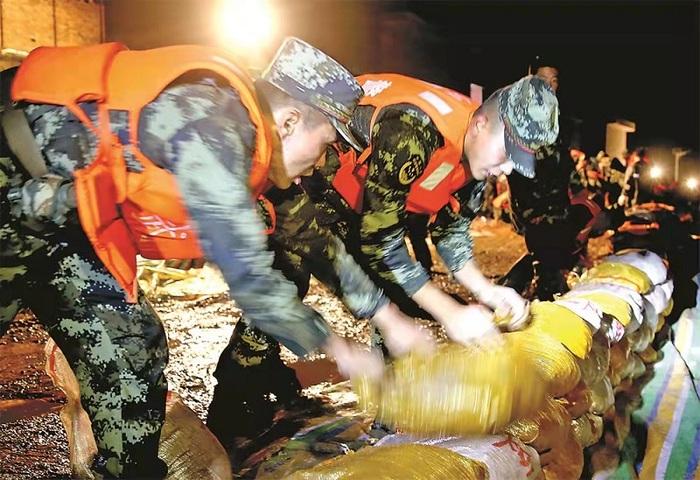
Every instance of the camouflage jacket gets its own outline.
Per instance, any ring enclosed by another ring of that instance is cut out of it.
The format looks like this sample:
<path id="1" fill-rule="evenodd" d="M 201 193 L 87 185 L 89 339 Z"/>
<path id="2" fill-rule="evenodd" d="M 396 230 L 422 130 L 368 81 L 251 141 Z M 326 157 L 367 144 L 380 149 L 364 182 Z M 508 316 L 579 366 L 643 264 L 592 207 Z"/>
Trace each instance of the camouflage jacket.
<path id="1" fill-rule="evenodd" d="M 404 239 L 407 232 L 405 221 L 411 213 L 406 211 L 406 200 L 412 183 L 422 175 L 434 151 L 443 145 L 444 141 L 436 126 L 424 112 L 412 105 L 398 105 L 384 108 L 370 133 L 370 122 L 375 107 L 361 106 L 356 109 L 350 125 L 357 137 L 369 145 L 370 139 L 374 149 L 367 161 L 369 166 L 364 193 L 363 211 L 358 216 L 330 185 L 339 166 L 338 155 L 334 149 L 327 149 L 325 165 L 312 177 L 304 180 L 304 184 L 321 211 L 321 222 L 333 226 L 349 245 L 359 244 L 359 253 L 370 269 L 388 281 L 401 286 L 408 295 L 412 295 L 430 280 L 429 273 L 418 263 L 412 261 Z M 457 195 L 463 206 L 460 213 L 456 213 L 448 206 L 442 209 L 429 227 L 432 239 L 442 259 L 453 272 L 462 268 L 473 255 L 473 242 L 469 232 L 472 211 L 478 211 L 480 197 L 471 192 L 481 192 L 483 188 L 473 189 L 471 184 Z M 409 180 L 398 174 L 408 162 L 414 168 L 402 170 L 415 172 Z"/>
<path id="2" fill-rule="evenodd" d="M 202 248 L 207 258 L 219 267 L 229 285 L 231 297 L 237 302 L 253 325 L 270 334 L 298 355 L 303 355 L 323 344 L 332 330 L 318 313 L 302 304 L 297 297 L 295 286 L 278 271 L 272 268 L 273 253 L 267 250 L 267 240 L 264 234 L 265 225 L 257 212 L 248 187 L 248 178 L 254 144 L 255 131 L 235 90 L 205 80 L 198 83 L 177 84 L 168 88 L 142 110 L 139 125 L 139 149 L 156 164 L 171 171 L 175 176 L 185 205 L 197 231 Z M 80 121 L 64 108 L 48 105 L 28 105 L 25 111 L 38 143 L 45 155 L 50 172 L 70 178 L 73 172 L 90 164 L 95 157 L 97 139 Z M 115 112 L 110 119 L 112 130 L 119 136 L 126 132 L 127 119 Z M 97 120 L 95 105 L 85 102 L 82 107 L 96 124 Z M 138 172 L 138 160 L 128 158 L 126 167 Z"/>
<path id="3" fill-rule="evenodd" d="M 573 194 L 581 189 L 578 173 L 574 171 L 574 164 L 567 150 L 559 137 L 555 143 L 541 148 L 536 153 L 536 175 L 534 179 L 529 179 L 515 172 L 507 178 L 510 188 L 512 209 L 515 220 L 516 229 L 521 233 L 527 230 L 527 226 L 532 224 L 566 222 L 570 214 L 570 202 L 568 190 L 571 186 Z"/>
<path id="4" fill-rule="evenodd" d="M 269 203 L 260 199 L 258 203 L 262 215 L 272 227 L 272 212 L 275 218 L 275 227 L 269 239 L 273 249 L 277 254 L 286 256 L 291 267 L 312 275 L 327 287 L 334 295 L 338 296 L 356 318 L 372 318 L 379 308 L 389 303 L 382 290 L 375 285 L 346 250 L 342 240 L 318 222 L 319 215 L 315 205 L 301 186 L 295 184 L 284 190 L 273 187 L 264 194 Z"/>

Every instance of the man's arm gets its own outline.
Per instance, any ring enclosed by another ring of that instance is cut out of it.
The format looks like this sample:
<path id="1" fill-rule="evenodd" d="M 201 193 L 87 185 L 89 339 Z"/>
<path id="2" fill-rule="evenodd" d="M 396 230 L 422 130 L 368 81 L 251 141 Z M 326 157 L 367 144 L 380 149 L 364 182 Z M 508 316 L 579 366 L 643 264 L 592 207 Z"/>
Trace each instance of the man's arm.
<path id="1" fill-rule="evenodd" d="M 407 199 L 412 183 L 422 175 L 434 151 L 443 145 L 444 140 L 436 127 L 424 113 L 414 110 L 389 109 L 378 121 L 372 132 L 373 151 L 369 161 L 369 169 L 365 185 L 364 208 L 361 227 L 362 252 L 368 257 L 372 269 L 385 279 L 401 286 L 405 292 L 444 327 L 449 337 L 458 342 L 467 343 L 482 337 L 492 337 L 497 333 L 491 313 L 483 307 L 475 305 L 462 305 L 432 282 L 429 275 L 419 263 L 412 261 L 404 240 L 406 232 L 403 226 Z"/>
<path id="2" fill-rule="evenodd" d="M 332 334 L 331 329 L 318 313 L 302 304 L 297 297 L 296 288 L 272 267 L 273 254 L 267 250 L 263 224 L 256 211 L 248 186 L 251 153 L 254 149 L 255 132 L 235 91 L 209 84 L 179 85 L 166 91 L 142 113 L 140 133 L 144 153 L 162 163 L 174 173 L 185 205 L 196 230 L 205 256 L 220 269 L 230 289 L 230 294 L 253 324 L 274 337 L 298 355 L 303 355 L 324 345 Z"/>
<path id="3" fill-rule="evenodd" d="M 276 227 L 270 238 L 282 248 L 301 258 L 305 268 L 342 300 L 356 318 L 371 318 L 379 308 L 389 302 L 380 289 L 374 285 L 351 256 L 347 253 L 343 243 L 329 230 L 316 222 L 317 210 L 304 190 L 299 185 L 294 185 L 284 190 L 274 188 L 265 194 L 274 208 L 276 220 Z"/>
<path id="4" fill-rule="evenodd" d="M 356 318 L 368 318 L 383 331 L 387 339 L 387 345 L 394 355 L 400 355 L 416 348 L 425 350 L 431 347 L 429 336 L 423 333 L 411 318 L 407 317 L 391 304 L 380 288 L 376 286 L 346 250 L 343 242 L 327 228 L 318 224 L 316 220 L 318 212 L 306 193 L 300 186 L 294 185 L 285 190 L 273 189 L 267 192 L 266 196 L 274 208 L 277 226 L 271 235 L 272 242 L 280 249 L 292 254 L 292 257 L 301 259 L 302 265 L 297 266 L 312 274 L 338 297 Z"/>

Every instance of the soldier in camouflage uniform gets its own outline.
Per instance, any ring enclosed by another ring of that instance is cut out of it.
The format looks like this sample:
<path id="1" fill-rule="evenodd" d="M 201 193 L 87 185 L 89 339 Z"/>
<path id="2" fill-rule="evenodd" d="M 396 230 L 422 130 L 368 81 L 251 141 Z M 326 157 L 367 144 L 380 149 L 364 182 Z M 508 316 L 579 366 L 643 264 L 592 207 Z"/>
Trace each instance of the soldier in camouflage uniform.
<path id="1" fill-rule="evenodd" d="M 307 194 L 299 185 L 293 184 L 285 189 L 271 187 L 258 202 L 258 210 L 268 227 L 267 247 L 274 255 L 273 266 L 297 286 L 297 296 L 301 299 L 307 294 L 311 274 L 342 301 L 348 310 L 357 318 L 369 318 L 385 335 L 388 350 L 397 357 L 414 349 L 429 351 L 433 348 L 431 337 L 397 309 L 370 279 L 346 250 L 344 243 L 325 226 L 318 222 L 319 213 Z M 250 436 L 269 427 L 278 408 L 306 408 L 306 400 L 300 396 L 301 387 L 292 369 L 284 365 L 280 358 L 280 346 L 276 339 L 250 324 L 244 315 L 242 321 L 237 324 L 228 345 L 221 355 L 214 376 L 218 379 L 208 413 L 207 424 L 210 429 L 225 446 L 233 445 L 238 437 Z M 290 76 L 286 66 L 290 61 L 289 52 L 281 50 L 268 67 L 260 84 L 267 93 L 271 88 L 289 92 L 298 90 L 298 82 Z M 340 130 L 344 137 L 355 143 L 352 133 Z M 275 98 L 274 92 L 268 92 L 267 99 Z"/>
<path id="2" fill-rule="evenodd" d="M 527 315 L 527 306 L 523 299 L 509 288 L 496 286 L 483 276 L 474 262 L 472 238 L 468 231 L 474 212 L 479 211 L 485 179 L 490 175 L 509 174 L 515 168 L 527 170 L 532 168 L 533 159 L 521 145 L 540 145 L 552 141 L 556 135 L 556 98 L 544 82 L 529 77 L 498 91 L 473 114 L 464 129 L 462 161 L 474 178 L 454 194 L 460 209 L 446 205 L 432 218 L 423 214 L 423 222 L 428 223 L 431 236 L 439 254 L 458 280 L 476 295 L 478 300 L 488 307 L 461 304 L 434 285 L 424 268 L 411 260 L 405 245 L 406 219 L 411 215 L 420 215 L 406 211 L 407 197 L 412 186 L 422 174 L 435 151 L 443 145 L 444 137 L 428 114 L 409 102 L 383 107 L 371 129 L 375 106 L 361 104 L 355 111 L 349 126 L 362 145 L 372 145 L 364 188 L 362 209 L 358 214 L 331 184 L 340 166 L 337 149 L 327 149 L 324 165 L 311 176 L 303 179 L 303 184 L 321 212 L 318 222 L 334 230 L 372 278 L 400 308 L 410 314 L 439 321 L 453 340 L 465 343 L 498 334 L 492 318 L 496 309 L 511 313 L 509 328 L 518 329 Z M 504 121 L 509 123 L 509 132 L 517 132 L 515 141 L 506 137 L 515 133 L 506 133 Z M 339 144 L 340 153 L 354 147 L 344 144 Z"/>
<path id="3" fill-rule="evenodd" d="M 22 103 L 15 106 L 25 115 L 49 173 L 33 178 L 3 142 L 0 175 L 0 330 L 3 334 L 19 308 L 30 307 L 64 353 L 79 381 L 83 405 L 91 419 L 98 450 L 92 469 L 102 476 L 125 478 L 163 478 L 167 469 L 157 456 L 159 435 L 163 423 L 167 385 L 162 372 L 168 357 L 165 333 L 156 313 L 141 295 L 137 303 L 128 303 L 125 292 L 100 261 L 77 220 L 72 186 L 73 172 L 90 165 L 96 155 L 99 139 L 64 106 Z M 377 373 L 378 361 L 336 337 L 320 315 L 297 300 L 296 287 L 272 267 L 272 256 L 265 248 L 264 224 L 251 206 L 248 182 L 255 145 L 255 130 L 237 90 L 203 73 L 174 82 L 141 110 L 138 127 L 139 149 L 156 165 L 172 172 L 207 259 L 219 266 L 230 288 L 230 292 L 252 324 L 261 328 L 300 356 L 321 347 L 335 357 L 343 373 Z M 338 112 L 351 113 L 361 90 L 350 74 L 333 60 L 304 42 L 291 38 L 283 44 L 285 67 L 294 75 L 298 88 L 295 95 L 271 107 L 281 138 L 285 164 L 274 163 L 269 178 L 287 186 L 293 178 L 313 167 L 326 144 L 347 128 Z M 356 294 L 359 313 L 370 317 L 389 311 L 384 320 L 396 317 L 378 290 L 362 279 L 347 282 L 366 291 Z M 128 138 L 127 118 L 113 110 L 109 127 L 120 138 Z M 94 123 L 98 124 L 97 106 L 91 101 L 78 105 Z M 319 108 L 316 96 L 329 100 L 333 111 Z M 127 159 L 128 168 L 138 170 L 141 165 L 134 157 Z"/>
<path id="4" fill-rule="evenodd" d="M 570 140 L 563 129 L 553 144 L 544 146 L 536 151 L 536 175 L 532 179 L 516 174 L 508 178 L 510 189 L 514 224 L 517 232 L 524 236 L 529 253 L 520 260 L 502 280 L 503 284 L 512 286 L 519 291 L 525 290 L 534 272 L 536 277 L 534 296 L 542 300 L 551 300 L 556 293 L 564 293 L 567 289 L 565 274 L 574 268 L 582 248 L 582 241 L 577 237 L 591 219 L 591 212 L 582 205 L 572 203 L 570 195 L 576 195 L 588 186 L 586 172 L 577 172 L 575 163 L 570 153 Z M 555 92 L 559 87 L 558 70 L 549 62 L 539 59 L 533 69 L 536 75 L 546 80 Z M 590 231 L 589 235 L 601 234 L 607 222 L 601 222 L 601 227 Z"/>

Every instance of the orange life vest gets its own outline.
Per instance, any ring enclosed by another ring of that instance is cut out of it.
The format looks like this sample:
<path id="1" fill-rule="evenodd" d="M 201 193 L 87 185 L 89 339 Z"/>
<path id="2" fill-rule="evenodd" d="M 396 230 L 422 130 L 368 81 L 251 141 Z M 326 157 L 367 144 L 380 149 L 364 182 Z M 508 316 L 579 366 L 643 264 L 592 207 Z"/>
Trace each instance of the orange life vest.
<path id="1" fill-rule="evenodd" d="M 41 47 L 33 50 L 21 65 L 12 85 L 12 100 L 65 106 L 99 137 L 98 154 L 90 165 L 74 172 L 77 207 L 81 224 L 98 256 L 125 290 L 129 301 L 135 301 L 137 293 L 136 255 L 157 259 L 200 258 L 203 253 L 172 174 L 152 163 L 138 148 L 138 123 L 141 110 L 158 96 L 168 85 L 187 72 L 195 70 L 206 70 L 221 76 L 237 90 L 257 131 L 256 148 L 248 184 L 254 196 L 260 193 L 266 183 L 270 161 L 275 152 L 273 132 L 269 129 L 263 108 L 259 103 L 250 76 L 239 68 L 225 51 L 203 46 L 174 46 L 142 51 L 131 51 L 118 42 L 75 47 Z M 128 144 L 123 144 L 110 129 L 109 111 L 128 111 Z M 94 125 L 77 103 L 94 100 L 98 106 L 98 126 Z M 124 154 L 128 150 L 144 168 L 138 172 L 127 171 Z"/>
<path id="2" fill-rule="evenodd" d="M 371 131 L 381 110 L 386 107 L 399 104 L 410 104 L 419 108 L 429 116 L 443 136 L 445 144 L 434 152 L 421 176 L 412 182 L 406 204 L 407 212 L 435 214 L 448 203 L 458 210 L 459 205 L 452 195 L 471 179 L 471 173 L 462 161 L 463 151 L 463 140 L 471 118 L 479 105 L 468 97 L 452 90 L 413 78 L 395 74 L 370 74 L 357 77 L 365 92 L 359 105 L 371 105 L 376 107 L 370 126 Z M 339 153 L 341 165 L 333 179 L 333 186 L 357 212 L 361 212 L 365 181 L 368 167 L 366 161 L 372 151 L 372 144 L 359 155 L 352 149 L 346 153 Z"/>

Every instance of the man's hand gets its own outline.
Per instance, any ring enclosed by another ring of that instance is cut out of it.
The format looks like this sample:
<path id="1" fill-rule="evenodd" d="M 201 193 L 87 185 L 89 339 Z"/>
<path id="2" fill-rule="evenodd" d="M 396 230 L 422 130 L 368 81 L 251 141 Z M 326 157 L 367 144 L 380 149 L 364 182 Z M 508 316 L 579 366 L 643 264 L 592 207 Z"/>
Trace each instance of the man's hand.
<path id="1" fill-rule="evenodd" d="M 412 351 L 428 354 L 433 352 L 436 347 L 435 339 L 427 332 L 421 329 L 419 325 L 411 318 L 402 313 L 395 305 L 390 303 L 380 308 L 371 320 L 379 327 L 383 334 L 386 346 L 391 354 L 395 357 L 399 357 L 407 354 Z"/>
<path id="2" fill-rule="evenodd" d="M 486 346 L 498 346 L 502 341 L 500 332 L 493 321 L 493 313 L 488 309 L 480 305 L 462 305 L 448 318 L 444 319 L 440 322 L 445 329 L 447 336 L 454 341 L 466 345 L 476 342 Z"/>
<path id="3" fill-rule="evenodd" d="M 335 358 L 339 373 L 345 377 L 351 379 L 358 377 L 367 377 L 371 380 L 378 381 L 383 377 L 384 367 L 384 362 L 380 353 L 363 349 L 358 345 L 347 341 L 336 335 L 331 335 L 324 346 L 324 351 L 331 356 Z"/>
<path id="4" fill-rule="evenodd" d="M 512 288 L 492 284 L 474 293 L 479 301 L 493 310 L 496 318 L 501 320 L 509 331 L 513 331 L 518 330 L 525 326 L 529 312 L 529 302 L 524 299 Z"/>

